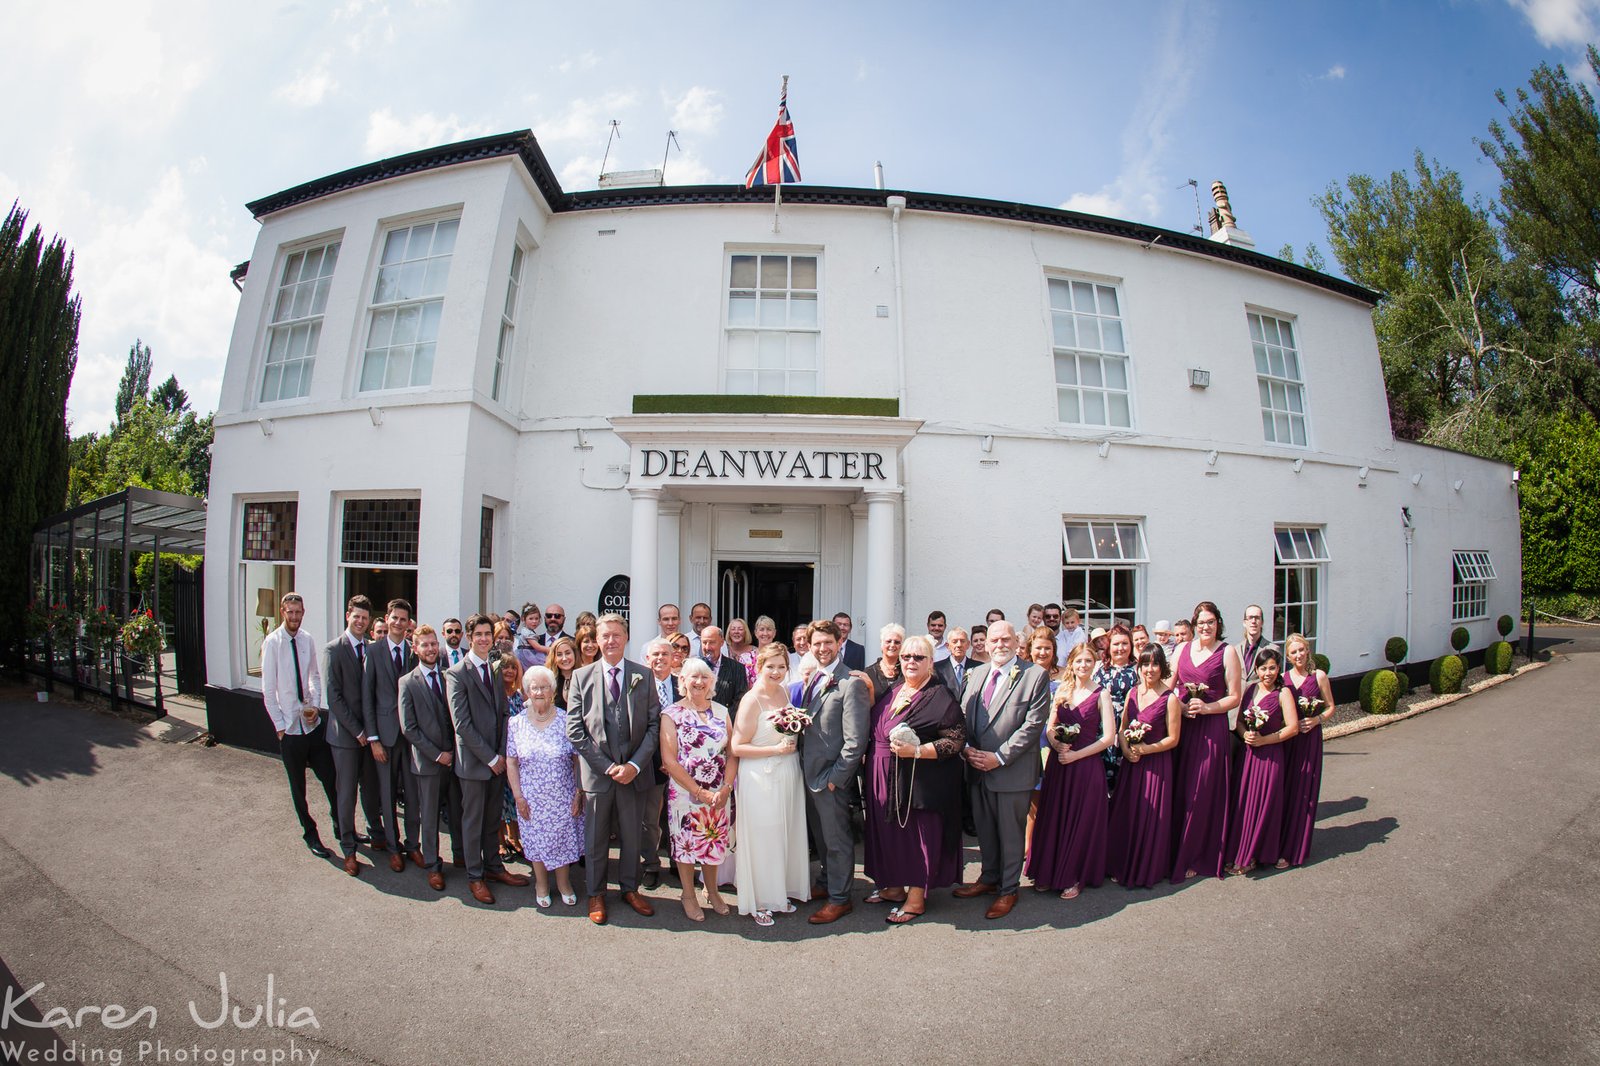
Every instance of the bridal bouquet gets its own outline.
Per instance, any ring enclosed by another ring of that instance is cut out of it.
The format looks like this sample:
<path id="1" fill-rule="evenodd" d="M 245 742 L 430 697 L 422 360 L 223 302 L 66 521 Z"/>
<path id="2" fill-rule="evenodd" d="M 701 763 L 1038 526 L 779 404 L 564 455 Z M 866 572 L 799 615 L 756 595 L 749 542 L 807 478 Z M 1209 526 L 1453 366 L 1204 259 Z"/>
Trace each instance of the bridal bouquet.
<path id="1" fill-rule="evenodd" d="M 1303 716 L 1320 715 L 1326 705 L 1323 699 L 1303 696 L 1298 698 L 1298 706 Z"/>
<path id="2" fill-rule="evenodd" d="M 1186 699 L 1201 698 L 1209 692 L 1209 687 L 1202 683 L 1191 682 L 1185 683 Z"/>
<path id="3" fill-rule="evenodd" d="M 1270 718 L 1270 711 L 1257 705 L 1252 704 L 1243 709 L 1240 716 L 1247 728 L 1253 732 L 1260 732 Z"/>
<path id="4" fill-rule="evenodd" d="M 1081 729 L 1080 725 L 1076 723 L 1057 723 L 1052 730 L 1052 738 L 1060 744 L 1070 744 L 1080 735 Z"/>
<path id="5" fill-rule="evenodd" d="M 812 716 L 800 709 L 793 706 L 787 706 L 773 713 L 772 724 L 775 730 L 781 734 L 793 737 L 798 737 L 808 728 L 812 721 Z"/>
<path id="6" fill-rule="evenodd" d="M 1129 745 L 1142 743 L 1149 732 L 1151 726 L 1147 723 L 1139 720 L 1133 720 L 1124 730 L 1124 737 Z"/>

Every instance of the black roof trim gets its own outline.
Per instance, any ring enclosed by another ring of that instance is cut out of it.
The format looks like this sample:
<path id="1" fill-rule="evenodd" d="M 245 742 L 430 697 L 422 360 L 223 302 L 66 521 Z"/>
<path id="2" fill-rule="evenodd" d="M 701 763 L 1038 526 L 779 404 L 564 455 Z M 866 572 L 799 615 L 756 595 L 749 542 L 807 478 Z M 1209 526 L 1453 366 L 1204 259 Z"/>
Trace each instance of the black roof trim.
<path id="1" fill-rule="evenodd" d="M 552 210 L 559 210 L 566 197 L 530 130 L 493 135 L 393 157 L 336 173 L 248 203 L 245 207 L 257 218 L 308 201 L 375 182 L 438 168 L 510 155 L 518 155 Z"/>
<path id="2" fill-rule="evenodd" d="M 773 198 L 767 188 L 747 188 L 735 185 L 652 186 L 564 193 L 531 130 L 521 130 L 410 153 L 343 171 L 246 204 L 256 218 L 317 198 L 383 180 L 447 166 L 510 155 L 517 155 L 553 212 L 612 209 L 645 206 L 765 203 Z M 1379 294 L 1364 287 L 1266 254 L 1216 242 L 1188 233 L 1069 210 L 972 197 L 904 191 L 792 184 L 783 190 L 784 201 L 795 204 L 881 208 L 889 195 L 905 196 L 908 209 L 958 214 L 1082 231 L 1190 252 L 1258 269 L 1327 290 L 1373 307 L 1380 299 Z"/>

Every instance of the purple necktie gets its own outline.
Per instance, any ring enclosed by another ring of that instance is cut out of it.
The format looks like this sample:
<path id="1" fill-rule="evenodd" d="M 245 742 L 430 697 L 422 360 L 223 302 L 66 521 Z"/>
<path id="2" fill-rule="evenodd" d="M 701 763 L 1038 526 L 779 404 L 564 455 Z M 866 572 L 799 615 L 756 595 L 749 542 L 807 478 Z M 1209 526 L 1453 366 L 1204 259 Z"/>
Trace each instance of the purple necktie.
<path id="1" fill-rule="evenodd" d="M 392 646 L 394 665 L 397 676 L 403 673 L 403 666 L 401 650 L 398 646 Z"/>
<path id="2" fill-rule="evenodd" d="M 480 665 L 482 682 L 487 690 L 491 687 L 489 669 L 487 662 Z"/>
<path id="3" fill-rule="evenodd" d="M 435 696 L 441 703 L 444 702 L 438 679 L 438 675 L 436 670 L 431 670 L 428 672 L 429 682 Z"/>
<path id="4" fill-rule="evenodd" d="M 614 703 L 620 699 L 619 667 L 613 666 L 609 668 L 610 681 L 609 684 L 609 698 Z"/>
<path id="5" fill-rule="evenodd" d="M 358 663 L 364 667 L 364 649 L 362 644 L 358 642 L 354 646 L 356 655 L 358 659 Z"/>
<path id="6" fill-rule="evenodd" d="M 819 669 L 811 678 L 807 683 L 802 701 L 802 705 L 809 705 L 810 700 L 812 699 L 823 675 L 823 671 Z"/>
<path id="7" fill-rule="evenodd" d="M 991 673 L 982 695 L 982 705 L 985 710 L 989 710 L 992 699 L 996 690 L 1000 674 L 998 669 L 991 667 Z"/>

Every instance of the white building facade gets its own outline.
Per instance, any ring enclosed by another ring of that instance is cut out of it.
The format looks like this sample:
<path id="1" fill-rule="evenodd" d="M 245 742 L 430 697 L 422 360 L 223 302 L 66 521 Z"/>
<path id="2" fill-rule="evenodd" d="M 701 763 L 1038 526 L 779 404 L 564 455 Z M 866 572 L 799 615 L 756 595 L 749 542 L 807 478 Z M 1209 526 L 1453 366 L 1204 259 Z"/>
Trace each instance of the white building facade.
<path id="1" fill-rule="evenodd" d="M 1015 619 L 1030 601 L 1085 604 L 1092 621 L 1171 619 L 1212 598 L 1235 629 L 1247 602 L 1264 604 L 1278 631 L 1303 630 L 1342 676 L 1380 665 L 1385 638 L 1407 634 L 1418 660 L 1443 652 L 1457 623 L 1480 649 L 1520 603 L 1519 524 L 1510 467 L 1393 438 L 1371 318 L 1373 293 L 1241 247 L 1110 219 L 1000 202 L 877 190 L 789 187 L 776 217 L 769 192 L 722 186 L 561 191 L 531 134 L 520 132 L 412 154 L 311 182 L 250 205 L 262 228 L 246 270 L 215 426 L 207 548 L 208 672 L 213 690 L 249 696 L 277 595 L 293 586 L 307 598 L 307 627 L 324 638 L 338 629 L 349 593 L 413 598 L 422 621 L 545 601 L 597 611 L 602 584 L 627 574 L 639 633 L 652 632 L 656 604 L 710 602 L 717 616 L 772 614 L 782 623 L 848 611 L 871 647 L 878 626 L 943 610 L 962 625 L 999 606 Z"/>

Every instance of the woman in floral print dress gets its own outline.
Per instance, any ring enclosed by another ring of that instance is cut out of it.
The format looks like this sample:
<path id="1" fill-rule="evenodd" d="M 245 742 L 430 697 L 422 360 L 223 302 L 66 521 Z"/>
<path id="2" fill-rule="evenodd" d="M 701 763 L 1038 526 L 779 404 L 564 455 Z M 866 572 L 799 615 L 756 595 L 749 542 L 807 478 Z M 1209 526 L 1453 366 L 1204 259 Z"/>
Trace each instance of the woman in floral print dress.
<path id="1" fill-rule="evenodd" d="M 727 859 L 730 846 L 730 804 L 738 761 L 727 753 L 731 725 L 727 708 L 710 700 L 716 681 L 708 665 L 700 658 L 686 661 L 680 679 L 684 694 L 679 702 L 662 710 L 660 748 L 663 768 L 670 778 L 667 788 L 668 818 L 673 859 L 677 862 L 685 914 L 693 921 L 704 921 L 704 913 L 695 895 L 695 864 L 703 866 L 707 905 L 723 916 L 731 910 L 718 891 L 718 867 Z"/>

